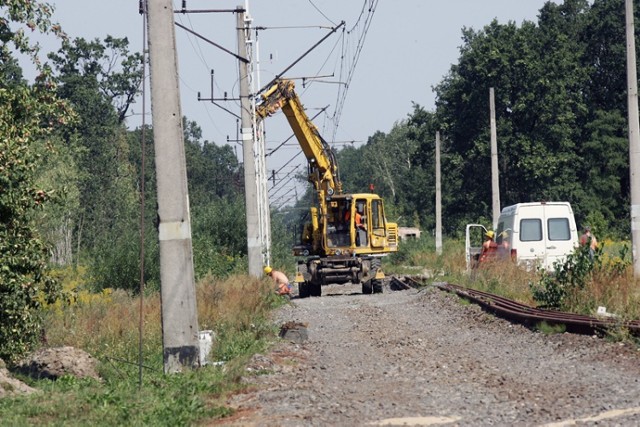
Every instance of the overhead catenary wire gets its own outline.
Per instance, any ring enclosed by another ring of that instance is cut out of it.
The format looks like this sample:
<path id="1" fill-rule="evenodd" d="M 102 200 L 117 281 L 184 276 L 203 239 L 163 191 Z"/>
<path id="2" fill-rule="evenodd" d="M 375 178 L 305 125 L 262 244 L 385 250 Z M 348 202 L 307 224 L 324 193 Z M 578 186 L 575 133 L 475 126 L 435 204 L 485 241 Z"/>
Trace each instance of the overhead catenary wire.
<path id="1" fill-rule="evenodd" d="M 267 30 L 271 30 L 294 29 L 332 29 L 332 27 L 319 25 L 305 25 L 303 26 L 258 26 L 254 27 L 254 29 L 260 31 Z"/>
<path id="2" fill-rule="evenodd" d="M 312 7 L 334 26 L 330 34 L 343 26 L 342 36 L 338 39 L 321 65 L 319 70 L 323 69 L 333 55 L 337 58 L 336 67 L 339 62 L 342 77 L 339 82 L 317 81 L 323 83 L 335 83 L 339 85 L 336 97 L 337 103 L 332 114 L 327 116 L 332 124 L 332 138 L 334 140 L 339 127 L 343 108 L 348 91 L 349 85 L 353 77 L 354 69 L 357 64 L 371 20 L 372 16 L 376 9 L 378 0 L 365 0 L 361 5 L 358 16 L 354 24 L 346 31 L 344 27 L 344 21 L 335 26 L 336 21 L 331 19 L 328 14 L 321 10 L 313 1 L 308 0 Z M 193 31 L 193 23 L 188 15 L 183 19 L 180 13 L 176 16 L 183 24 L 175 23 L 188 33 L 194 35 L 188 37 L 194 51 L 200 59 L 201 63 L 209 68 L 199 41 L 200 37 L 210 43 L 215 43 L 199 35 Z M 297 25 L 288 26 L 270 27 L 266 26 L 260 27 L 255 27 L 257 37 L 258 29 L 312 28 L 330 28 L 322 25 Z M 359 28 L 363 29 L 357 34 L 358 38 L 355 51 L 351 56 L 350 65 L 347 65 L 350 57 L 349 50 L 350 43 L 347 39 L 349 35 L 355 34 Z M 222 135 L 222 133 L 207 108 L 207 118 Z M 213 44 L 218 47 L 233 55 L 230 51 L 217 44 Z M 306 53 L 289 67 L 290 68 L 306 55 Z M 221 90 L 217 82 L 213 82 L 217 89 Z M 268 155 L 274 154 L 272 150 Z M 343 81 L 345 75 L 347 81 Z M 317 46 L 324 38 L 316 44 Z M 276 77 L 281 76 L 285 71 Z M 321 127 L 326 128 L 326 124 Z M 336 55 L 337 50 L 340 54 Z M 337 48 L 340 43 L 340 49 Z"/>
<path id="3" fill-rule="evenodd" d="M 336 25 L 334 21 L 333 21 L 322 11 L 314 4 L 312 0 L 308 0 L 309 2 L 321 15 L 335 26 Z"/>
<path id="4" fill-rule="evenodd" d="M 270 198 L 273 199 L 277 200 L 277 196 L 282 190 L 286 189 L 289 190 L 280 195 L 280 197 L 287 196 L 285 195 L 289 194 L 292 189 L 297 189 L 298 187 L 298 183 L 302 181 L 293 181 L 298 177 L 294 176 L 287 180 L 284 185 L 280 187 L 280 188 L 271 194 L 270 193 Z"/>
<path id="5" fill-rule="evenodd" d="M 338 85 L 336 97 L 337 103 L 332 114 L 324 113 L 327 118 L 321 128 L 331 135 L 331 127 L 326 124 L 331 123 L 333 127 L 331 140 L 335 140 L 348 90 L 368 31 L 371 23 L 372 16 L 376 9 L 378 0 L 364 0 L 360 8 L 356 22 L 347 29 L 343 20 L 337 27 L 335 21 L 330 18 L 328 14 L 321 10 L 314 1 L 309 0 L 310 5 L 335 27 L 319 25 L 309 26 L 254 27 L 257 41 L 258 29 L 317 28 L 323 29 L 330 28 L 331 32 L 324 37 L 317 45 L 324 40 L 332 33 L 342 27 L 342 35 L 333 45 L 326 57 L 318 69 L 318 73 L 327 66 L 332 57 L 336 57 L 335 68 L 340 67 L 340 77 L 338 82 L 326 81 L 316 81 L 320 83 L 333 83 Z M 193 35 L 188 37 L 194 51 L 200 59 L 201 63 L 210 70 L 201 45 L 200 38 L 208 42 L 212 42 L 188 29 L 195 27 L 188 14 L 184 19 L 178 13 L 177 18 L 182 24 L 175 24 L 178 26 L 182 25 L 186 32 Z M 289 138 L 265 155 L 270 156 L 282 149 L 291 138 Z M 205 109 L 209 120 L 218 131 L 222 134 L 208 108 Z M 283 165 L 283 168 L 299 157 L 299 152 Z M 289 69 L 304 57 L 312 48 L 291 65 Z M 353 44 L 357 47 L 352 53 L 349 49 Z M 221 91 L 217 81 L 212 84 Z M 352 42 L 353 36 L 357 37 L 357 44 Z M 322 111 L 313 117 L 314 120 Z M 237 12 L 237 10 L 229 10 L 229 12 Z M 308 79 L 313 82 L 313 76 Z M 238 62 L 234 61 L 237 67 Z M 220 108 L 225 108 L 216 104 Z"/>
<path id="6" fill-rule="evenodd" d="M 294 168 L 282 177 L 277 177 L 277 174 L 273 170 L 272 178 L 268 178 L 273 182 L 269 191 L 271 191 L 278 187 L 282 185 L 286 185 L 286 183 L 282 184 L 281 185 L 282 181 L 290 176 L 299 169 L 300 165 L 296 165 Z M 272 181 L 275 176 L 278 180 L 277 184 Z"/>
<path id="7" fill-rule="evenodd" d="M 284 200 L 283 204 L 287 202 L 293 198 L 297 198 L 297 186 L 296 188 L 295 186 L 290 188 L 293 190 L 293 195 L 291 191 L 285 193 L 278 197 L 272 197 L 270 201 L 270 204 L 275 205 Z"/>
<path id="8" fill-rule="evenodd" d="M 188 22 L 188 29 L 181 17 L 185 14 L 181 13 L 176 15 L 181 24 L 176 23 L 176 25 L 186 30 L 187 39 L 189 42 L 193 51 L 196 55 L 206 70 L 211 70 L 211 68 L 202 49 L 200 42 L 200 38 L 210 42 L 209 40 L 198 35 L 191 20 L 190 15 L 185 15 Z M 204 107 L 204 110 L 209 121 L 216 131 L 223 137 L 225 133 L 218 126 L 218 125 L 212 116 L 208 108 Z M 190 86 L 181 76 L 180 80 L 183 85 L 191 90 L 191 92 L 199 94 L 200 92 Z M 213 101 L 210 102 L 217 107 L 237 117 L 237 115 L 225 107 Z M 211 82 L 213 92 L 214 85 L 220 92 L 224 91 L 212 77 Z M 216 43 L 215 47 L 219 47 Z"/>
<path id="9" fill-rule="evenodd" d="M 280 73 L 275 76 L 270 82 L 262 87 L 257 93 L 258 94 L 263 92 L 270 87 L 288 71 L 292 68 L 298 63 L 312 51 L 322 43 L 336 31 L 341 28 L 346 24 L 343 20 L 340 24 L 332 28 L 330 32 L 328 33 L 318 41 L 310 48 L 306 51 Z"/>
<path id="10" fill-rule="evenodd" d="M 329 60 L 333 55 L 336 49 L 336 48 L 340 42 L 340 38 L 338 38 L 331 49 L 323 63 L 320 66 L 316 72 L 316 76 L 319 76 Z M 307 86 L 311 86 L 314 82 L 321 83 L 329 82 L 330 81 L 325 81 L 320 79 L 314 78 L 307 78 L 309 82 Z M 343 83 L 341 82 L 330 82 L 331 83 Z"/>
<path id="11" fill-rule="evenodd" d="M 287 204 L 291 199 L 296 198 L 297 198 L 297 195 L 295 194 L 293 195 L 292 195 L 287 199 L 282 202 L 282 203 L 275 207 L 277 209 L 279 209 Z M 274 202 L 271 204 L 275 204 L 275 200 Z"/>
<path id="12" fill-rule="evenodd" d="M 284 181 L 285 180 L 286 176 L 282 178 L 283 181 L 282 181 L 268 190 L 270 194 L 270 196 L 274 196 L 278 193 L 290 183 L 291 181 L 300 179 L 300 175 L 292 175 L 294 176 L 290 176 L 288 180 Z"/>
<path id="13" fill-rule="evenodd" d="M 379 0 L 371 0 L 367 15 L 364 19 L 362 32 L 359 35 L 353 58 L 346 77 L 344 86 L 339 86 L 338 97 L 336 103 L 336 109 L 333 117 L 334 125 L 334 130 L 332 139 L 334 139 L 338 129 L 344 105 L 349 87 L 352 79 L 354 75 L 356 66 L 363 48 L 365 39 L 370 27 Z M 348 33 L 352 33 L 359 25 L 361 17 L 357 22 Z M 368 0 L 364 0 L 366 5 Z M 343 81 L 342 77 L 339 81 Z"/>
<path id="14" fill-rule="evenodd" d="M 271 197 L 272 197 L 279 193 L 282 189 L 286 188 L 286 185 L 293 180 L 300 178 L 297 176 L 292 176 L 286 181 L 276 190 L 272 192 L 271 191 L 276 187 L 272 187 L 269 191 L 270 198 Z"/>

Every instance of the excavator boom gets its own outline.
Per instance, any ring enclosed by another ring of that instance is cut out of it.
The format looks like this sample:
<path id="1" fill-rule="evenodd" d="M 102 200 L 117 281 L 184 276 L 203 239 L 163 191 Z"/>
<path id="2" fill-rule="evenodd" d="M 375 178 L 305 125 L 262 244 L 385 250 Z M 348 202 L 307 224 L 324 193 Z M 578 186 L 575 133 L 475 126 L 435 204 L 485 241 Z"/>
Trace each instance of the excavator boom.
<path id="1" fill-rule="evenodd" d="M 316 191 L 322 191 L 325 195 L 342 194 L 342 184 L 339 179 L 337 163 L 333 151 L 329 145 L 320 135 L 316 127 L 308 117 L 300 100 L 295 91 L 294 82 L 289 80 L 277 80 L 271 88 L 262 95 L 263 102 L 256 109 L 256 114 L 263 119 L 282 109 L 307 159 L 309 166 L 309 181 L 316 187 Z"/>

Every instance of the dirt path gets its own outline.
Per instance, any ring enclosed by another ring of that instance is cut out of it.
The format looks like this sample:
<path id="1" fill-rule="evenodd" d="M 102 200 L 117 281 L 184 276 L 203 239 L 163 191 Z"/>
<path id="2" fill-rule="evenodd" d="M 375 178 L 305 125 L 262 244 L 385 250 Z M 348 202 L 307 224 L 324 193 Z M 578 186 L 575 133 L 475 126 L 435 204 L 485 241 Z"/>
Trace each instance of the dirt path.
<path id="1" fill-rule="evenodd" d="M 238 413 L 221 425 L 292 426 L 415 425 L 452 425 L 467 426 L 490 425 L 640 425 L 640 351 L 632 347 L 609 343 L 599 338 L 567 334 L 543 335 L 485 314 L 475 305 L 464 304 L 456 297 L 431 288 L 361 296 L 358 286 L 323 287 L 324 297 L 297 299 L 278 313 L 278 322 L 294 321 L 306 323 L 309 337 L 302 345 L 283 341 L 271 354 L 255 356 L 246 378 L 253 386 L 250 392 L 232 397 L 229 403 Z"/>

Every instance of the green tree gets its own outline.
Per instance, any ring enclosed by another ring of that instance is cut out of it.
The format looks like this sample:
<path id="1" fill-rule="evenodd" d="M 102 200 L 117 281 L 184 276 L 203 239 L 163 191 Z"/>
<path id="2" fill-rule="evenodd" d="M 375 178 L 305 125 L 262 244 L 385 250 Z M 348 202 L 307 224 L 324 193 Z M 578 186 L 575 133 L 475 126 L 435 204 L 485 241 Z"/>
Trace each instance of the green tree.
<path id="1" fill-rule="evenodd" d="M 450 73 L 438 87 L 437 116 L 453 155 L 450 159 L 459 165 L 460 183 L 459 191 L 452 203 L 446 206 L 444 215 L 456 223 L 490 215 L 491 185 L 488 107 L 489 87 L 495 87 L 501 198 L 503 205 L 524 201 L 562 199 L 579 204 L 584 200 L 586 192 L 577 173 L 584 169 L 579 147 L 588 113 L 584 90 L 588 77 L 582 63 L 584 45 L 580 40 L 589 3 L 581 0 L 568 0 L 559 5 L 549 2 L 541 9 L 539 23 L 524 22 L 519 29 L 513 22 L 503 25 L 495 21 L 478 31 L 463 29 L 463 44 L 459 63 L 453 66 Z"/>
<path id="2" fill-rule="evenodd" d="M 46 140 L 56 124 L 64 123 L 70 116 L 65 104 L 56 97 L 55 85 L 49 77 L 49 70 L 39 61 L 37 46 L 33 45 L 25 34 L 25 30 L 59 34 L 59 27 L 50 23 L 52 9 L 45 3 L 24 0 L 0 1 L 0 39 L 3 43 L 0 53 L 0 116 L 0 270 L 0 357 L 12 361 L 34 346 L 41 331 L 39 312 L 42 299 L 50 303 L 59 296 L 58 285 L 48 276 L 47 265 L 49 252 L 34 228 L 33 219 L 37 212 L 47 202 L 50 193 L 48 189 L 36 186 L 37 171 L 50 144 L 37 144 L 41 140 Z M 31 85 L 23 80 L 12 52 L 19 52 L 27 56 L 35 64 L 38 74 L 35 83 Z"/>
<path id="3" fill-rule="evenodd" d="M 72 41 L 66 39 L 58 53 L 52 53 L 48 55 L 52 61 L 67 89 L 75 91 L 83 87 L 88 87 L 92 90 L 97 90 L 105 101 L 109 103 L 115 110 L 115 114 L 119 123 L 123 123 L 127 117 L 130 108 L 139 93 L 142 80 L 142 55 L 137 52 L 129 53 L 129 43 L 127 38 L 115 38 L 108 35 L 102 42 L 98 39 L 88 41 L 83 38 L 77 38 Z M 88 101 L 83 107 L 92 107 Z M 93 107 L 100 108 L 101 103 Z M 91 99 L 95 98 L 89 94 Z"/>
<path id="4" fill-rule="evenodd" d="M 601 232 L 614 237 L 628 236 L 629 212 L 630 178 L 628 166 L 627 93 L 625 15 L 624 0 L 595 0 L 588 14 L 585 29 L 581 37 L 585 44 L 585 53 L 583 57 L 583 65 L 589 73 L 588 84 L 583 88 L 589 104 L 589 121 L 585 126 L 581 153 L 585 159 L 584 168 L 581 172 L 585 187 L 589 189 L 583 205 L 577 206 L 576 215 L 582 222 L 590 214 L 600 213 L 611 227 Z M 635 17 L 640 16 L 640 4 L 635 2 Z M 636 37 L 640 36 L 640 30 L 636 25 Z M 640 46 L 636 45 L 637 55 Z"/>
<path id="5" fill-rule="evenodd" d="M 131 162 L 132 147 L 124 121 L 131 104 L 134 100 L 142 77 L 142 58 L 139 53 L 128 53 L 128 41 L 107 36 L 103 42 L 96 40 L 89 42 L 81 38 L 65 41 L 59 51 L 48 55 L 54 65 L 59 86 L 58 95 L 67 100 L 77 113 L 79 119 L 74 125 L 60 129 L 60 134 L 68 149 L 74 155 L 74 163 L 77 167 L 78 209 L 74 211 L 72 205 L 67 206 L 67 213 L 73 226 L 76 251 L 76 262 L 91 264 L 93 283 L 96 288 L 115 287 L 134 289 L 138 288 L 139 218 L 138 170 Z"/>
<path id="6" fill-rule="evenodd" d="M 198 277 L 210 274 L 224 276 L 246 268 L 246 255 L 247 251 L 243 172 L 230 145 L 219 146 L 211 142 L 202 140 L 202 132 L 198 124 L 185 118 L 183 122 L 186 164 L 192 220 L 195 271 Z"/>

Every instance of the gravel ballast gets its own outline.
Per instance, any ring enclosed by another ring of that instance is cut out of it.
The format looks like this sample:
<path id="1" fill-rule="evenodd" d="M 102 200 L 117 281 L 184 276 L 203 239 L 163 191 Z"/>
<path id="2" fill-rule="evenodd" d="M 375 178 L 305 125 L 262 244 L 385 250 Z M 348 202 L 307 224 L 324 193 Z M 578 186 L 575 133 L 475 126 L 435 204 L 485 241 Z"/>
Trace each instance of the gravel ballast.
<path id="1" fill-rule="evenodd" d="M 362 295 L 357 285 L 323 287 L 323 297 L 295 299 L 277 312 L 276 323 L 305 324 L 308 340 L 282 340 L 269 354 L 254 356 L 244 380 L 251 384 L 248 392 L 233 396 L 228 403 L 237 410 L 235 415 L 222 421 L 222 425 L 292 426 L 408 425 L 506 426 L 515 425 L 581 425 L 632 426 L 640 423 L 640 350 L 629 344 L 613 343 L 597 337 L 566 334 L 545 335 L 494 317 L 452 295 L 430 287 L 420 290 L 388 291 L 382 294 Z"/>

